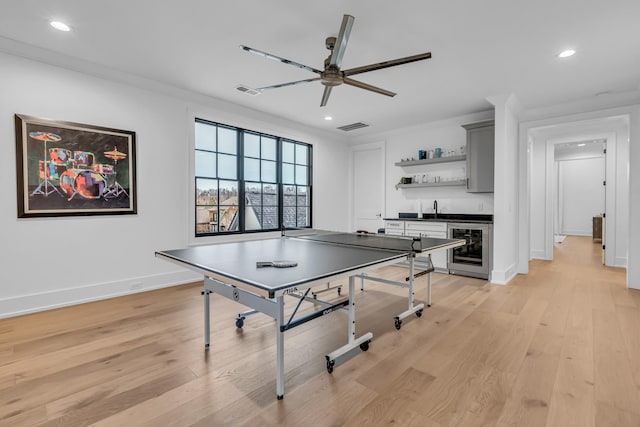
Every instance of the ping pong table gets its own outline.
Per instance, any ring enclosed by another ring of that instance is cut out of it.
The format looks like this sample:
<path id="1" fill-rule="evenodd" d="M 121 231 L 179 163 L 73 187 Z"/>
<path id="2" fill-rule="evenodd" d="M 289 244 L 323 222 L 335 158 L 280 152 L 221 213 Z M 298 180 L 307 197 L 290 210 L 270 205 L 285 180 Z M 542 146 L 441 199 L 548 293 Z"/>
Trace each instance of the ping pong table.
<path id="1" fill-rule="evenodd" d="M 413 286 L 415 277 L 426 274 L 428 282 L 427 305 L 431 303 L 430 269 L 418 273 L 414 272 L 414 257 L 426 256 L 428 261 L 432 253 L 464 245 L 464 240 L 417 237 L 413 238 L 367 234 L 347 233 L 303 229 L 299 230 L 283 230 L 280 238 L 231 242 L 155 252 L 156 257 L 162 258 L 204 275 L 204 333 L 206 350 L 210 345 L 210 293 L 215 293 L 244 305 L 251 309 L 238 315 L 235 327 L 242 327 L 245 316 L 256 312 L 265 314 L 276 320 L 276 395 L 279 400 L 284 397 L 284 333 L 311 320 L 339 311 L 348 312 L 348 342 L 325 356 L 327 371 L 332 373 L 337 359 L 357 349 L 367 351 L 373 336 L 370 331 L 356 338 L 355 319 L 355 279 L 369 280 L 402 287 L 408 289 L 408 309 L 394 317 L 395 325 L 399 330 L 403 319 L 413 314 L 421 317 L 424 303 L 415 304 Z M 307 296 L 312 287 L 340 279 L 348 276 L 348 297 L 337 302 L 329 302 Z M 372 270 L 402 262 L 406 261 L 408 272 L 405 282 L 398 282 L 372 276 L 368 273 Z M 298 309 L 305 300 L 322 307 L 310 313 L 297 316 Z M 294 266 L 286 268 L 260 267 L 264 263 L 278 260 L 293 261 Z M 285 296 L 297 299 L 297 305 L 287 319 L 284 313 Z"/>

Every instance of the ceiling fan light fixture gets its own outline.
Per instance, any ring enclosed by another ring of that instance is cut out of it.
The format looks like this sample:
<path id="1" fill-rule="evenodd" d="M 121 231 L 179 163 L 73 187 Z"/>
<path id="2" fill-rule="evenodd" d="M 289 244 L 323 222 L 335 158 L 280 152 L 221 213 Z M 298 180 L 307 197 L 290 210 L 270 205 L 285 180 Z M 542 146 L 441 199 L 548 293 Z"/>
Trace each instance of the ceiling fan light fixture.
<path id="1" fill-rule="evenodd" d="M 572 56 L 577 52 L 573 49 L 568 49 L 561 52 L 557 55 L 560 58 L 567 58 Z"/>
<path id="2" fill-rule="evenodd" d="M 71 29 L 68 25 L 60 21 L 55 21 L 55 20 L 50 22 L 50 25 L 54 28 L 60 31 L 67 32 L 69 32 Z"/>

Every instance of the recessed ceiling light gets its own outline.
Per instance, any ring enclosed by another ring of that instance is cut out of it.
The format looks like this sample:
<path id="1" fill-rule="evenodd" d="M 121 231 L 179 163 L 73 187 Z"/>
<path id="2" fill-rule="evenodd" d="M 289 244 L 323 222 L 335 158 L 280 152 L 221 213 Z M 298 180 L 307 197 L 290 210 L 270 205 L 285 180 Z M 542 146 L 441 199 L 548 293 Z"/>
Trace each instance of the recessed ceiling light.
<path id="1" fill-rule="evenodd" d="M 586 143 L 582 143 L 578 144 L 578 147 L 581 147 L 586 146 Z"/>
<path id="2" fill-rule="evenodd" d="M 66 32 L 70 31 L 70 27 L 66 24 L 62 22 L 58 21 L 51 21 L 50 24 L 52 27 L 58 30 Z"/>
<path id="3" fill-rule="evenodd" d="M 331 121 L 333 118 L 330 116 L 326 116 L 323 118 L 327 121 Z"/>
<path id="4" fill-rule="evenodd" d="M 572 49 L 567 49 L 569 50 L 565 50 L 558 54 L 558 57 L 561 58 L 566 58 L 572 56 L 576 53 L 576 51 Z"/>

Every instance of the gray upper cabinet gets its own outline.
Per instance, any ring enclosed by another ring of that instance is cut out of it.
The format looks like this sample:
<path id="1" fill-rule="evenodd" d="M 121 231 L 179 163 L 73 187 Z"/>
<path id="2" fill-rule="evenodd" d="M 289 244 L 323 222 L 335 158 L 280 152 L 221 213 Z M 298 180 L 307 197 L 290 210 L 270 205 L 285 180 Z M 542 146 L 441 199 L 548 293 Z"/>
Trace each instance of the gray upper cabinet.
<path id="1" fill-rule="evenodd" d="M 494 120 L 463 125 L 467 132 L 467 140 L 466 144 L 467 156 L 467 192 L 474 193 L 490 193 L 494 191 Z"/>

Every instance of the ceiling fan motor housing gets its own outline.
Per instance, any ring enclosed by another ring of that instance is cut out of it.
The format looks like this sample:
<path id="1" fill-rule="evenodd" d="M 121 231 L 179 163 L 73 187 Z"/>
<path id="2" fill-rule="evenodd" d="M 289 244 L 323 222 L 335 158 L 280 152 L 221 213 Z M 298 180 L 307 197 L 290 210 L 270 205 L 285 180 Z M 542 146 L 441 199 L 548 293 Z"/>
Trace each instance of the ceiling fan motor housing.
<path id="1" fill-rule="evenodd" d="M 339 70 L 339 69 L 335 67 L 330 66 L 326 68 L 325 67 L 325 71 L 321 73 L 321 83 L 325 86 L 332 86 L 330 87 L 341 85 L 343 82 L 343 72 Z"/>

